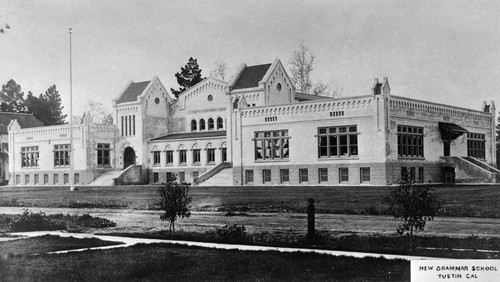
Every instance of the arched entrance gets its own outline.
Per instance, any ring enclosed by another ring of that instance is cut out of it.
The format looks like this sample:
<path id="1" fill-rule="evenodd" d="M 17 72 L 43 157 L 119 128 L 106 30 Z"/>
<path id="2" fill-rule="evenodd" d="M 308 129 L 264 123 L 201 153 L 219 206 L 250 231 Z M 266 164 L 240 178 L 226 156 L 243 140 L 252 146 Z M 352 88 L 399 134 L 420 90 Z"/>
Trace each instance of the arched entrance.
<path id="1" fill-rule="evenodd" d="M 135 152 L 131 147 L 127 147 L 124 151 L 123 160 L 124 158 L 124 169 L 131 165 L 134 165 L 136 162 L 136 156 Z"/>

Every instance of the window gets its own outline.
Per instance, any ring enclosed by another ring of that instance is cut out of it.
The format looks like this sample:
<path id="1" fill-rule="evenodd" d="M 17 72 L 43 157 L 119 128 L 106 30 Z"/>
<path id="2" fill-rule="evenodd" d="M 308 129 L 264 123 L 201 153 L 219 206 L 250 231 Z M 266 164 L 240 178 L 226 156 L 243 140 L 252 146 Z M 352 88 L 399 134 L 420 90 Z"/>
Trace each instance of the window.
<path id="1" fill-rule="evenodd" d="M 173 164 L 174 160 L 173 162 L 173 151 L 171 150 L 167 150 L 166 153 L 166 164 Z"/>
<path id="2" fill-rule="evenodd" d="M 197 129 L 197 124 L 196 120 L 192 120 L 191 123 L 191 131 L 196 131 Z"/>
<path id="3" fill-rule="evenodd" d="M 280 181 L 281 183 L 285 183 L 289 182 L 289 169 L 281 169 L 280 172 Z"/>
<path id="4" fill-rule="evenodd" d="M 263 183 L 267 183 L 271 182 L 271 170 L 269 169 L 264 169 L 263 171 L 262 169 L 263 177 Z"/>
<path id="5" fill-rule="evenodd" d="M 473 157 L 481 159 L 485 159 L 485 134 L 471 133 L 467 133 L 467 154 L 469 157 Z"/>
<path id="6" fill-rule="evenodd" d="M 187 157 L 186 150 L 180 150 L 179 153 L 179 163 L 182 164 L 186 164 L 187 160 Z"/>
<path id="7" fill-rule="evenodd" d="M 199 172 L 197 171 L 193 171 L 192 173 L 192 177 L 195 178 L 197 178 L 199 176 Z"/>
<path id="8" fill-rule="evenodd" d="M 64 173 L 63 176 L 64 184 L 68 184 L 69 182 L 69 174 L 68 173 Z"/>
<path id="9" fill-rule="evenodd" d="M 70 145 L 68 144 L 64 144 L 60 145 L 55 145 L 54 148 L 54 166 L 69 166 L 70 164 Z"/>
<path id="10" fill-rule="evenodd" d="M 322 127 L 318 128 L 318 152 L 319 158 L 328 158 L 356 156 L 358 155 L 358 137 L 357 126 L 340 126 L 336 127 Z"/>
<path id="11" fill-rule="evenodd" d="M 246 170 L 245 173 L 245 179 L 247 184 L 249 183 L 253 183 L 254 181 L 254 179 L 253 170 Z"/>
<path id="12" fill-rule="evenodd" d="M 201 161 L 201 150 L 199 149 L 194 149 L 193 152 L 193 164 L 199 164 Z"/>
<path id="13" fill-rule="evenodd" d="M 306 182 L 308 182 L 308 169 L 299 169 L 299 183 Z"/>
<path id="14" fill-rule="evenodd" d="M 412 182 L 415 182 L 416 178 L 416 171 L 415 167 L 410 167 L 410 178 Z"/>
<path id="15" fill-rule="evenodd" d="M 133 120 L 133 134 L 135 137 L 136 132 L 135 121 L 135 115 L 132 116 Z"/>
<path id="16" fill-rule="evenodd" d="M 110 144 L 102 143 L 98 143 L 97 146 L 97 163 L 99 167 L 110 166 Z"/>
<path id="17" fill-rule="evenodd" d="M 44 174 L 44 179 L 43 184 L 45 184 L 45 185 L 49 183 L 49 175 L 48 174 Z"/>
<path id="18" fill-rule="evenodd" d="M 214 120 L 211 118 L 209 118 L 208 121 L 208 130 L 213 130 L 215 127 Z"/>
<path id="19" fill-rule="evenodd" d="M 179 183 L 183 183 L 187 182 L 185 180 L 185 172 L 179 172 Z"/>
<path id="20" fill-rule="evenodd" d="M 38 146 L 31 146 L 29 147 L 22 147 L 21 149 L 21 153 L 22 167 L 38 167 L 39 157 L 39 151 Z"/>
<path id="21" fill-rule="evenodd" d="M 339 168 L 339 181 L 340 183 L 344 182 L 348 182 L 349 180 L 348 168 Z"/>
<path id="22" fill-rule="evenodd" d="M 34 177 L 34 184 L 37 185 L 39 184 L 39 174 L 35 174 Z"/>
<path id="23" fill-rule="evenodd" d="M 201 130 L 205 130 L 205 120 L 203 119 L 201 119 L 199 123 L 199 128 L 200 132 Z"/>
<path id="24" fill-rule="evenodd" d="M 79 173 L 75 173 L 74 176 L 74 184 L 79 184 Z"/>
<path id="25" fill-rule="evenodd" d="M 277 131 L 256 132 L 254 141 L 255 143 L 255 160 L 287 160 L 289 157 L 289 141 L 288 130 L 281 130 Z"/>
<path id="26" fill-rule="evenodd" d="M 328 182 L 328 169 L 326 168 L 319 168 L 318 171 L 318 177 L 319 183 L 326 182 Z"/>
<path id="27" fill-rule="evenodd" d="M 53 177 L 53 184 L 56 185 L 59 183 L 59 176 L 58 174 L 54 174 Z"/>
<path id="28" fill-rule="evenodd" d="M 121 120 L 121 136 L 124 136 L 124 118 L 122 115 Z"/>
<path id="29" fill-rule="evenodd" d="M 398 156 L 403 157 L 424 157 L 423 142 L 423 127 L 406 126 L 402 125 L 397 125 L 398 147 Z"/>
<path id="30" fill-rule="evenodd" d="M 214 148 L 211 148 L 207 149 L 207 163 L 215 163 L 215 150 Z"/>
<path id="31" fill-rule="evenodd" d="M 418 170 L 418 181 L 420 182 L 424 182 L 424 167 L 419 167 Z"/>
<path id="32" fill-rule="evenodd" d="M 25 183 L 26 185 L 30 183 L 30 176 L 31 175 L 27 174 L 25 176 Z"/>
<path id="33" fill-rule="evenodd" d="M 20 182 L 21 176 L 18 174 L 17 173 L 15 179 L 17 180 L 15 181 L 16 185 L 20 185 L 21 183 Z"/>
<path id="34" fill-rule="evenodd" d="M 217 120 L 217 129 L 222 129 L 223 127 L 223 119 L 220 117 L 218 117 Z"/>
<path id="35" fill-rule="evenodd" d="M 167 172 L 166 174 L 166 178 L 167 182 L 172 181 L 172 180 L 174 176 L 175 175 L 171 172 Z"/>
<path id="36" fill-rule="evenodd" d="M 161 160 L 160 156 L 161 152 L 159 151 L 153 151 L 153 165 L 157 165 L 157 166 L 161 164 Z"/>
<path id="37" fill-rule="evenodd" d="M 153 175 L 153 183 L 158 183 L 159 181 L 159 174 L 158 172 L 154 172 Z"/>
<path id="38" fill-rule="evenodd" d="M 366 182 L 370 182 L 370 168 L 368 167 L 361 167 L 360 170 L 360 181 L 361 183 Z"/>
<path id="39" fill-rule="evenodd" d="M 222 148 L 221 151 L 221 160 L 222 162 L 226 162 L 227 160 L 227 148 Z"/>

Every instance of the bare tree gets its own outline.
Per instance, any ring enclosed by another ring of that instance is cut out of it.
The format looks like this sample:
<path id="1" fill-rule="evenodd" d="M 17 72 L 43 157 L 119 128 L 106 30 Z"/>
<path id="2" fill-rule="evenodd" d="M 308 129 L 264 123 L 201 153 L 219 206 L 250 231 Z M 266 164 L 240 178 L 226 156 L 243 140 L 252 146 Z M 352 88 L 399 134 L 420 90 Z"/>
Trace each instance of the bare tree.
<path id="1" fill-rule="evenodd" d="M 301 44 L 298 50 L 294 50 L 292 57 L 289 61 L 290 69 L 292 75 L 291 80 L 297 90 L 305 94 L 309 94 L 313 86 L 310 77 L 310 75 L 314 68 L 314 64 L 316 60 L 316 56 L 303 44 Z"/>
<path id="2" fill-rule="evenodd" d="M 89 113 L 93 119 L 94 123 L 101 124 L 113 124 L 113 115 L 105 110 L 102 103 L 101 102 L 93 101 L 89 101 L 87 105 L 84 108 L 84 112 Z M 81 116 L 76 115 L 73 117 L 73 121 L 79 123 L 81 122 L 83 117 Z"/>
<path id="3" fill-rule="evenodd" d="M 225 80 L 226 74 L 228 70 L 228 67 L 226 63 L 222 61 L 219 61 L 214 63 L 214 68 L 212 71 L 212 76 Z"/>
<path id="4" fill-rule="evenodd" d="M 311 52 L 309 48 L 303 44 L 301 44 L 298 49 L 294 51 L 292 57 L 289 61 L 290 71 L 292 75 L 291 80 L 298 92 L 306 94 L 319 95 L 323 96 L 336 97 L 342 96 L 343 89 L 338 84 L 333 82 L 327 83 L 320 82 L 316 83 L 312 83 L 311 74 L 314 69 L 316 58 L 315 54 Z"/>

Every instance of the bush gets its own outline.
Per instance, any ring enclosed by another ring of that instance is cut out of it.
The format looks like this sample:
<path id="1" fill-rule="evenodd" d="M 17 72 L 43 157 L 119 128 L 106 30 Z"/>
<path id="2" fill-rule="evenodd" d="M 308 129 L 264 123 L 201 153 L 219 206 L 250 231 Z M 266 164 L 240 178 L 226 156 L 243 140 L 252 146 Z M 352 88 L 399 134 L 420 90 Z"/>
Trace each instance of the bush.
<path id="1" fill-rule="evenodd" d="M 362 215 L 379 215 L 380 213 L 375 206 L 371 206 L 367 208 L 366 208 L 362 211 Z"/>
<path id="2" fill-rule="evenodd" d="M 214 234 L 215 238 L 215 241 L 227 243 L 242 243 L 246 241 L 248 239 L 245 227 L 244 225 L 232 224 L 227 224 L 222 227 L 217 229 Z"/>
<path id="3" fill-rule="evenodd" d="M 9 230 L 16 232 L 36 231 L 45 230 L 58 230 L 65 229 L 65 225 L 58 222 L 51 221 L 44 212 L 39 212 L 37 213 L 26 210 L 24 210 L 23 214 L 19 217 L 13 218 L 9 224 Z"/>

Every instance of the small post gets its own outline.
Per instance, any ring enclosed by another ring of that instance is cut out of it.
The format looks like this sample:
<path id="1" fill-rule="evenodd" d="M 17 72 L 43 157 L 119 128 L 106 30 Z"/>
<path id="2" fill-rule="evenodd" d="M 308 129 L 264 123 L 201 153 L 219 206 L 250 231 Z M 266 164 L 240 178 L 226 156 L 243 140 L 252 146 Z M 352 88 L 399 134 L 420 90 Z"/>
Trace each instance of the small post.
<path id="1" fill-rule="evenodd" d="M 311 241 L 314 239 L 315 235 L 315 209 L 314 204 L 315 200 L 313 198 L 309 198 L 307 199 L 308 203 L 307 211 L 308 215 L 308 231 L 307 238 L 310 242 Z"/>

